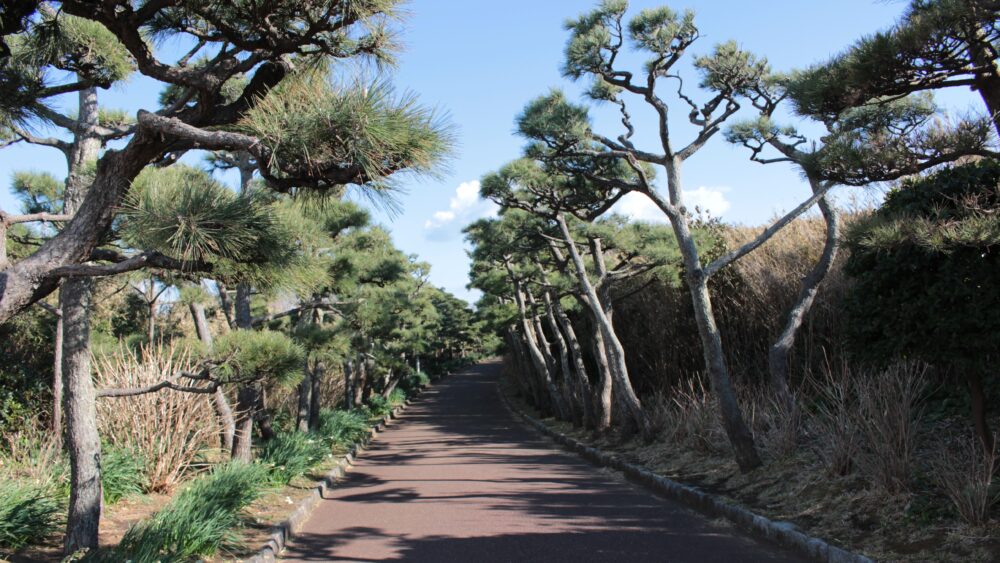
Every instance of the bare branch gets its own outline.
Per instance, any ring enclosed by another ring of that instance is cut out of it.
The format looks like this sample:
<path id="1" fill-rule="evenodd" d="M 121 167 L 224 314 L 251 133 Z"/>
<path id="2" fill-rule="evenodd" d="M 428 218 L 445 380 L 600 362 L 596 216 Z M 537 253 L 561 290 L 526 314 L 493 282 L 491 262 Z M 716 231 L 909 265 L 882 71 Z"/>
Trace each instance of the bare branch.
<path id="1" fill-rule="evenodd" d="M 713 261 L 704 268 L 704 276 L 709 277 L 722 268 L 737 260 L 765 243 L 775 234 L 823 198 L 835 184 L 831 182 L 825 182 L 806 200 L 772 224 L 751 241 Z"/>

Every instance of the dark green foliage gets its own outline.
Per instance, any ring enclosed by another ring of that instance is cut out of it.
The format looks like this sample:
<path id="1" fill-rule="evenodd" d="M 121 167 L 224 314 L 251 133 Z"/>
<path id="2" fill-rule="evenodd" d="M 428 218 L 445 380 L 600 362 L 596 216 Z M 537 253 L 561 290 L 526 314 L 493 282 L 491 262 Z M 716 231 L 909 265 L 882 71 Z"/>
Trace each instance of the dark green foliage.
<path id="1" fill-rule="evenodd" d="M 236 538 L 234 531 L 241 523 L 239 512 L 259 496 L 268 478 L 268 469 L 263 465 L 232 462 L 216 467 L 211 474 L 197 479 L 181 492 L 165 507 L 150 518 L 132 526 L 126 533 L 110 559 L 129 560 L 139 563 L 190 561 L 235 546 Z"/>
<path id="2" fill-rule="evenodd" d="M 429 384 L 430 382 L 430 378 L 425 372 L 417 372 L 407 376 L 399 383 L 399 387 L 405 392 L 409 394 Z"/>
<path id="3" fill-rule="evenodd" d="M 48 409 L 53 369 L 53 348 L 51 343 L 55 332 L 55 316 L 37 307 L 25 312 L 0 325 L 0 394 L 0 434 L 9 428 L 19 428 L 25 419 L 38 417 Z"/>
<path id="4" fill-rule="evenodd" d="M 333 447 L 347 448 L 363 439 L 370 434 L 370 425 L 366 414 L 357 410 L 336 410 L 324 409 L 321 413 L 318 434 Z"/>
<path id="5" fill-rule="evenodd" d="M 295 385 L 301 380 L 305 350 L 290 337 L 284 334 L 270 330 L 256 331 L 241 330 L 231 332 L 219 338 L 215 346 L 215 356 L 227 360 L 221 367 L 222 373 L 231 380 L 240 380 L 250 378 L 261 379 L 285 386 Z"/>
<path id="6" fill-rule="evenodd" d="M 176 165 L 166 169 L 148 168 L 137 178 L 124 207 L 123 238 L 133 247 L 160 251 L 180 259 L 201 260 L 213 257 L 242 261 L 262 260 L 260 248 L 275 238 L 282 238 L 263 199 L 263 193 L 255 192 L 240 197 L 203 171 L 183 165 Z"/>
<path id="7" fill-rule="evenodd" d="M 377 182 L 391 174 L 396 163 L 406 162 L 413 171 L 429 171 L 451 149 L 452 141 L 449 129 L 433 111 L 420 107 L 412 95 L 396 96 L 388 83 L 355 84 L 348 87 L 331 85 L 324 71 L 310 69 L 290 78 L 274 89 L 243 117 L 241 126 L 273 150 L 272 166 L 274 174 L 279 175 L 282 169 L 293 168 L 310 175 L 322 176 L 332 170 L 354 165 L 367 177 Z"/>
<path id="8" fill-rule="evenodd" d="M 388 396 L 387 400 L 391 408 L 398 407 L 404 405 L 407 399 L 407 395 L 405 391 L 397 387 Z"/>
<path id="9" fill-rule="evenodd" d="M 144 491 L 145 479 L 145 461 L 139 453 L 129 449 L 106 446 L 102 448 L 101 463 L 101 478 L 105 502 L 112 504 L 125 497 L 140 494 Z"/>
<path id="10" fill-rule="evenodd" d="M 1000 204 L 1000 162 L 983 161 L 973 164 L 945 169 L 927 177 L 907 181 L 888 195 L 885 203 L 873 216 L 853 229 L 847 241 L 851 252 L 846 268 L 855 282 L 848 301 L 852 347 L 856 354 L 870 361 L 885 363 L 897 358 L 920 359 L 933 364 L 983 370 L 994 364 L 1000 345 L 1000 294 L 995 289 L 1000 281 L 1000 224 L 994 215 Z"/>
<path id="11" fill-rule="evenodd" d="M 393 406 L 387 398 L 380 395 L 373 395 L 368 401 L 368 406 L 373 417 L 376 418 L 382 418 L 391 414 Z"/>
<path id="12" fill-rule="evenodd" d="M 260 461 L 270 468 L 272 482 L 279 484 L 286 484 L 296 477 L 304 474 L 313 466 L 323 460 L 330 452 L 329 448 L 319 436 L 300 432 L 293 431 L 280 433 L 263 445 L 260 454 Z"/>
<path id="13" fill-rule="evenodd" d="M 42 485 L 23 483 L 6 479 L 0 481 L 0 548 L 15 550 L 25 545 L 43 539 L 58 529 L 64 507 L 60 497 L 50 488 Z"/>
<path id="14" fill-rule="evenodd" d="M 12 193 L 21 201 L 23 213 L 38 213 L 43 212 L 58 213 L 62 212 L 62 202 L 65 183 L 59 180 L 49 173 L 21 172 L 15 172 L 11 184 Z"/>

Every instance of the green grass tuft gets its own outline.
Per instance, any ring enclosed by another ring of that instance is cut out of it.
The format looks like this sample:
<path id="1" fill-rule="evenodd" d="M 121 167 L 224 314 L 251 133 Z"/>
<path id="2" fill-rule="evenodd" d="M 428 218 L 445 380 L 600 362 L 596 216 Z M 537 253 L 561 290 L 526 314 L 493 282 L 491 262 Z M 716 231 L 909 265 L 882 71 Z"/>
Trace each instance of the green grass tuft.
<path id="1" fill-rule="evenodd" d="M 146 485 L 145 461 L 141 455 L 133 450 L 111 446 L 105 448 L 101 458 L 101 477 L 105 503 L 113 504 L 126 497 L 143 493 Z"/>
<path id="2" fill-rule="evenodd" d="M 64 509 L 62 498 L 52 487 L 10 480 L 0 482 L 0 547 L 16 550 L 30 543 L 47 537 L 59 527 L 62 513 Z"/>
<path id="3" fill-rule="evenodd" d="M 324 409 L 320 415 L 320 425 L 318 431 L 319 435 L 332 447 L 347 448 L 363 439 L 370 434 L 369 415 L 359 410 L 336 410 Z"/>
<path id="4" fill-rule="evenodd" d="M 195 480 L 165 507 L 150 518 L 132 526 L 126 533 L 114 554 L 114 558 L 141 563 L 187 561 L 238 546 L 238 540 L 233 530 L 241 525 L 239 512 L 259 496 L 269 479 L 268 468 L 262 465 L 232 462 L 219 466 L 210 474 Z"/>
<path id="5" fill-rule="evenodd" d="M 296 477 L 304 474 L 312 467 L 324 459 L 331 452 L 328 444 L 318 436 L 295 431 L 281 433 L 265 443 L 261 451 L 260 460 L 270 468 L 272 482 L 279 484 L 286 484 Z"/>

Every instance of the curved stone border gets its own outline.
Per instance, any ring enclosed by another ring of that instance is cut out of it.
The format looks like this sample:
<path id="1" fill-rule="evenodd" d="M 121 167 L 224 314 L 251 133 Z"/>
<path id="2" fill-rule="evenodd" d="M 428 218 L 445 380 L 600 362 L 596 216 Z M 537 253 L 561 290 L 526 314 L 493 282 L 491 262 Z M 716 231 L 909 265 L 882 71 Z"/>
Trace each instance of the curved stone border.
<path id="1" fill-rule="evenodd" d="M 390 421 L 397 418 L 414 400 L 408 398 L 404 405 L 393 409 L 392 413 L 374 425 L 370 430 L 370 435 L 354 446 L 351 449 L 323 479 L 287 518 L 272 528 L 267 542 L 255 555 L 245 560 L 249 563 L 272 563 L 283 550 L 288 542 L 301 528 L 313 510 L 324 497 L 328 489 L 333 488 L 339 479 L 343 477 L 353 464 L 358 456 L 377 436 L 381 432 L 385 431 Z M 417 398 L 429 387 L 424 385 L 417 393 Z M 432 380 L 436 383 L 446 376 L 442 375 Z"/>
<path id="2" fill-rule="evenodd" d="M 721 497 L 675 481 L 655 473 L 643 467 L 629 462 L 554 430 L 512 404 L 498 385 L 498 393 L 505 407 L 537 430 L 595 465 L 612 468 L 621 472 L 630 480 L 654 492 L 713 518 L 722 517 L 732 522 L 739 528 L 753 536 L 785 546 L 817 561 L 829 563 L 874 563 L 872 559 L 832 545 L 821 539 L 810 536 L 799 530 L 791 522 L 775 521 L 755 513 L 745 507 L 733 504 Z"/>

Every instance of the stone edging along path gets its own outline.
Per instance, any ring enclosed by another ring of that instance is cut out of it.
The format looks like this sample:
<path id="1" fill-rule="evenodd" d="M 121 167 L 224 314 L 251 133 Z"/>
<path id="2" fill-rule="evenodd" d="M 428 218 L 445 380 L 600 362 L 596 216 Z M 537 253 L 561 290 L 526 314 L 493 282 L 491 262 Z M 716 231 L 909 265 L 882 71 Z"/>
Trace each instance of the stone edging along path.
<path id="1" fill-rule="evenodd" d="M 497 391 L 505 407 L 542 434 L 552 438 L 558 443 L 596 465 L 617 470 L 630 480 L 660 495 L 680 503 L 710 517 L 722 517 L 734 523 L 737 527 L 754 536 L 786 546 L 814 560 L 829 563 L 874 563 L 872 559 L 832 545 L 821 539 L 810 536 L 796 528 L 792 523 L 772 520 L 717 496 L 659 475 L 641 466 L 630 463 L 619 457 L 600 450 L 550 428 L 542 422 L 513 405 L 498 385 Z"/>
<path id="2" fill-rule="evenodd" d="M 287 543 L 301 528 L 313 510 L 323 498 L 328 489 L 334 487 L 339 479 L 343 477 L 359 455 L 371 441 L 375 439 L 379 433 L 385 430 L 390 420 L 397 418 L 414 399 L 407 399 L 406 405 L 394 408 L 390 415 L 385 417 L 370 428 L 370 435 L 354 446 L 338 461 L 336 466 L 325 475 L 322 480 L 288 517 L 272 528 L 267 543 L 254 555 L 246 559 L 246 563 L 273 563 L 284 549 Z M 420 388 L 417 398 L 427 387 Z M 447 374 L 432 381 L 441 381 Z"/>

